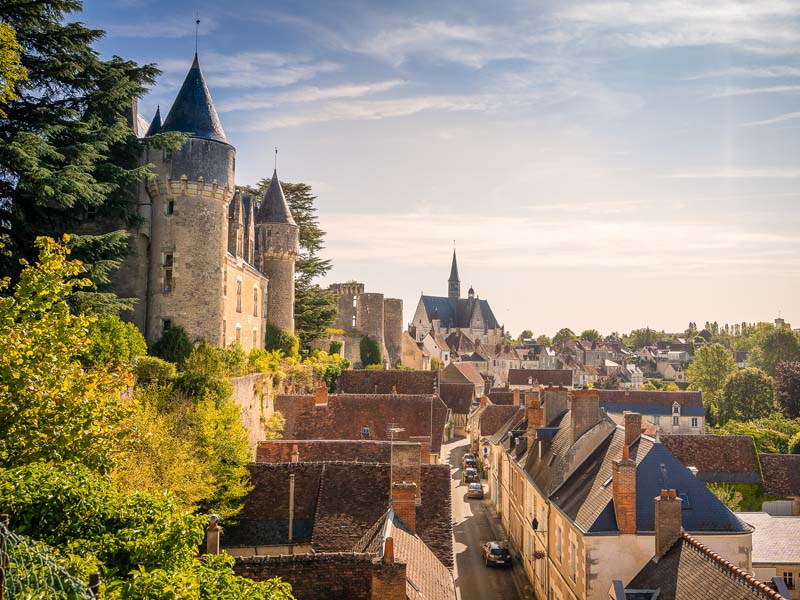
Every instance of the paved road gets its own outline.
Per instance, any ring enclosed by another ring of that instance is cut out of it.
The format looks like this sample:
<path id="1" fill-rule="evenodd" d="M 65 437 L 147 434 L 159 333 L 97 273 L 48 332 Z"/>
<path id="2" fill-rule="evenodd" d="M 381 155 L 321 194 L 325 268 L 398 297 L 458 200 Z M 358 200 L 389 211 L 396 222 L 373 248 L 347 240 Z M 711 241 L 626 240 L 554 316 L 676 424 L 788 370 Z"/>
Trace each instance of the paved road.
<path id="1" fill-rule="evenodd" d="M 461 459 L 468 447 L 468 440 L 460 439 L 443 447 L 443 454 L 446 458 L 449 451 L 452 468 L 452 505 L 455 543 L 454 547 L 455 559 L 454 575 L 458 600 L 521 600 L 523 596 L 518 589 L 512 569 L 487 568 L 484 563 L 480 546 L 486 541 L 497 539 L 497 534 L 492 530 L 498 526 L 492 519 L 493 515 L 488 497 L 483 501 L 466 499 L 466 485 L 461 485 Z"/>

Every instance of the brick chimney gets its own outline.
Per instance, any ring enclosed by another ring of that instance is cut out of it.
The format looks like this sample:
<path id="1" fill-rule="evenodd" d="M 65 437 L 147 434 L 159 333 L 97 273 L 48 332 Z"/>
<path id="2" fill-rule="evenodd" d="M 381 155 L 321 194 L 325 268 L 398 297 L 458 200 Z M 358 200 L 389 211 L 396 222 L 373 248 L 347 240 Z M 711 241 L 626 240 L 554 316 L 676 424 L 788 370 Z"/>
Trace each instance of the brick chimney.
<path id="1" fill-rule="evenodd" d="M 299 461 L 299 454 L 298 443 L 297 445 L 296 443 L 292 445 L 291 454 L 291 463 L 298 463 Z"/>
<path id="2" fill-rule="evenodd" d="M 513 389 L 513 404 L 516 406 L 520 406 L 520 393 L 519 389 L 515 389 L 514 391 Z"/>
<path id="3" fill-rule="evenodd" d="M 420 445 L 420 464 L 431 464 L 431 445 L 430 436 L 409 436 L 409 441 L 419 443 Z"/>
<path id="4" fill-rule="evenodd" d="M 420 474 L 422 454 L 422 449 L 420 443 L 410 442 L 393 442 L 391 449 L 392 484 L 402 482 L 412 483 L 419 487 L 421 480 Z"/>
<path id="5" fill-rule="evenodd" d="M 675 489 L 666 490 L 662 489 L 659 497 L 655 497 L 655 559 L 659 560 L 682 535 L 682 501 L 677 495 Z"/>
<path id="6" fill-rule="evenodd" d="M 384 551 L 382 559 L 384 563 L 394 563 L 394 553 L 393 538 L 390 536 L 385 538 L 384 543 Z"/>
<path id="7" fill-rule="evenodd" d="M 488 402 L 489 401 L 487 396 L 483 395 L 482 395 L 480 399 L 480 406 L 483 407 L 487 406 Z"/>
<path id="8" fill-rule="evenodd" d="M 536 430 L 543 426 L 544 410 L 541 405 L 538 392 L 534 393 L 525 393 L 527 425 L 526 436 L 529 449 L 531 448 L 536 438 Z"/>
<path id="9" fill-rule="evenodd" d="M 636 463 L 630 458 L 628 445 L 623 445 L 622 460 L 612 462 L 612 483 L 614 506 L 619 534 L 636 534 Z"/>
<path id="10" fill-rule="evenodd" d="M 328 392 L 327 388 L 324 383 L 320 383 L 317 387 L 315 391 L 315 406 L 326 407 L 328 402 Z"/>
<path id="11" fill-rule="evenodd" d="M 545 426 L 553 422 L 556 417 L 566 411 L 568 407 L 569 392 L 566 388 L 560 387 L 548 387 L 546 388 L 540 387 L 540 393 L 545 410 L 544 421 Z"/>
<path id="12" fill-rule="evenodd" d="M 592 390 L 577 390 L 572 393 L 572 398 L 570 415 L 571 433 L 570 445 L 574 445 L 577 440 L 587 431 L 593 427 L 600 421 L 601 417 L 599 405 L 599 396 L 597 392 Z"/>
<path id="13" fill-rule="evenodd" d="M 642 418 L 641 413 L 624 411 L 625 444 L 629 446 L 641 436 L 641 430 Z"/>
<path id="14" fill-rule="evenodd" d="M 391 497 L 393 510 L 402 520 L 412 532 L 415 532 L 416 526 L 417 490 L 417 485 L 412 482 L 406 482 L 393 482 Z"/>

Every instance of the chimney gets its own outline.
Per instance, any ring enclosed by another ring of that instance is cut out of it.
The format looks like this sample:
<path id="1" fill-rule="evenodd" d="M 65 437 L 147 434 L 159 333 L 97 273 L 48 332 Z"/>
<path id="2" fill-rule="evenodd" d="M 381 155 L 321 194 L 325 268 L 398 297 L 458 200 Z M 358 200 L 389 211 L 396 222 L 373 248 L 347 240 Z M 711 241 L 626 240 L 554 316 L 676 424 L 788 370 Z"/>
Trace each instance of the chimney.
<path id="1" fill-rule="evenodd" d="M 528 449 L 532 447 L 537 435 L 536 430 L 543 426 L 543 422 L 544 410 L 539 399 L 539 392 L 534 393 L 526 393 L 525 397 L 527 424 L 526 437 L 527 437 Z"/>
<path id="2" fill-rule="evenodd" d="M 326 407 L 328 402 L 328 392 L 327 388 L 324 383 L 320 383 L 317 387 L 315 393 L 315 406 L 322 407 Z"/>
<path id="3" fill-rule="evenodd" d="M 292 445 L 291 456 L 291 463 L 298 463 L 299 461 L 299 454 L 298 443 L 297 445 L 296 443 Z"/>
<path id="4" fill-rule="evenodd" d="M 403 482 L 412 483 L 419 487 L 421 480 L 420 476 L 422 453 L 422 449 L 421 444 L 414 442 L 394 442 L 391 446 L 391 484 Z"/>
<path id="5" fill-rule="evenodd" d="M 384 563 L 394 563 L 394 555 L 393 538 L 390 536 L 384 539 L 384 550 L 382 559 Z"/>
<path id="6" fill-rule="evenodd" d="M 417 485 L 412 482 L 401 481 L 392 484 L 392 490 L 391 497 L 393 510 L 402 520 L 407 526 L 411 532 L 415 533 L 416 525 L 417 491 Z"/>
<path id="7" fill-rule="evenodd" d="M 487 397 L 484 395 L 482 395 L 480 399 L 480 406 L 482 407 L 486 407 L 488 403 L 488 397 Z"/>
<path id="8" fill-rule="evenodd" d="M 629 446 L 641 436 L 641 430 L 642 418 L 641 413 L 624 411 L 625 444 Z"/>
<path id="9" fill-rule="evenodd" d="M 515 389 L 514 391 L 513 389 L 513 404 L 516 406 L 520 406 L 520 394 L 519 389 Z"/>
<path id="10" fill-rule="evenodd" d="M 571 436 L 570 445 L 574 445 L 577 440 L 587 431 L 593 427 L 600 421 L 601 417 L 599 405 L 599 396 L 597 392 L 592 390 L 577 390 L 572 393 L 571 411 L 570 414 Z"/>
<path id="11" fill-rule="evenodd" d="M 546 426 L 554 421 L 556 417 L 563 413 L 567 410 L 569 393 L 567 389 L 560 387 L 550 387 L 544 388 L 540 386 L 540 397 L 543 396 L 542 399 L 545 411 L 544 418 L 544 425 Z"/>
<path id="12" fill-rule="evenodd" d="M 659 560 L 682 535 L 682 505 L 682 501 L 677 495 L 675 489 L 666 490 L 662 489 L 659 497 L 655 497 L 655 559 Z"/>
<path id="13" fill-rule="evenodd" d="M 410 436 L 408 441 L 418 443 L 420 446 L 420 464 L 431 464 L 431 449 L 430 436 Z"/>
<path id="14" fill-rule="evenodd" d="M 623 445 L 622 460 L 612 462 L 612 483 L 614 506 L 619 534 L 636 534 L 636 463 L 630 459 L 628 444 Z"/>

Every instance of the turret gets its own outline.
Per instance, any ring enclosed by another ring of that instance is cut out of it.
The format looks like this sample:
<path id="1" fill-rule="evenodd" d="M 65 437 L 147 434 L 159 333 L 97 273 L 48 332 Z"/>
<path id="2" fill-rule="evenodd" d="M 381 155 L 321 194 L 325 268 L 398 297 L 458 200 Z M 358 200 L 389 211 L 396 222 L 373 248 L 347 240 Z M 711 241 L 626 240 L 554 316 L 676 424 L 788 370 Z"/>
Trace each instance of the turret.
<path id="1" fill-rule="evenodd" d="M 299 228 L 293 218 L 275 170 L 265 195 L 255 214 L 255 227 L 257 266 L 269 279 L 269 288 L 267 304 L 267 322 L 290 332 L 294 333 L 295 261 L 299 251 Z"/>
<path id="2" fill-rule="evenodd" d="M 450 276 L 448 280 L 448 297 L 452 300 L 458 300 L 460 297 L 460 284 L 457 266 L 456 253 L 454 249 Z"/>

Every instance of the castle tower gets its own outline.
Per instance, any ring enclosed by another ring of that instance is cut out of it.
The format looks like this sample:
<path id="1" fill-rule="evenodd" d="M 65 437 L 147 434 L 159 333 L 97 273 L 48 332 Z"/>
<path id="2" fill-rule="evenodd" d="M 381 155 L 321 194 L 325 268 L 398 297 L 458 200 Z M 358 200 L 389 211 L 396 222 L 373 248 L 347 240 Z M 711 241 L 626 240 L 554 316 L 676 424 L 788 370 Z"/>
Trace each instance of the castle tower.
<path id="1" fill-rule="evenodd" d="M 448 298 L 452 300 L 458 300 L 460 297 L 460 284 L 457 266 L 456 255 L 455 249 L 454 249 L 450 276 L 448 280 Z"/>
<path id="2" fill-rule="evenodd" d="M 215 345 L 222 345 L 224 316 L 223 295 L 223 273 L 228 245 L 228 211 L 234 192 L 234 167 L 235 149 L 227 141 L 195 54 L 194 60 L 170 111 L 159 128 L 155 118 L 150 132 L 185 132 L 190 136 L 179 150 L 170 151 L 154 148 L 146 150 L 143 161 L 154 165 L 155 176 L 148 181 L 142 202 L 150 204 L 150 234 L 146 306 L 145 335 L 150 344 L 159 339 L 164 330 L 174 325 L 184 326 L 190 339 L 204 339 Z"/>
<path id="3" fill-rule="evenodd" d="M 256 254 L 259 268 L 269 279 L 269 289 L 267 303 L 267 322 L 292 333 L 294 332 L 295 261 L 299 251 L 299 228 L 293 218 L 275 170 L 266 193 L 255 215 Z"/>

